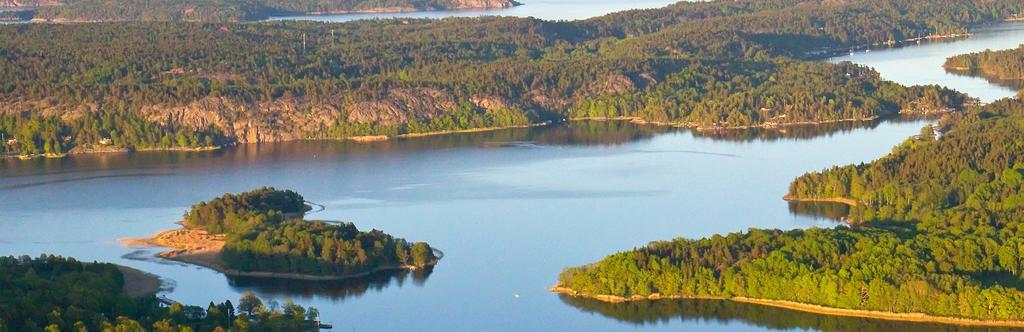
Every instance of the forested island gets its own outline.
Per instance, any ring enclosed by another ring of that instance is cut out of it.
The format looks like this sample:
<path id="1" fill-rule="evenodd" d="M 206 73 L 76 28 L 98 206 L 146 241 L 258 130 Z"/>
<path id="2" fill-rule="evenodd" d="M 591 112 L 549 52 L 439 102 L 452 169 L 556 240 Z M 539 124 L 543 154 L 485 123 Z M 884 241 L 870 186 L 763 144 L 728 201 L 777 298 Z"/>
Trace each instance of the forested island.
<path id="1" fill-rule="evenodd" d="M 947 71 L 964 74 L 984 77 L 990 81 L 1019 88 L 1024 84 L 1024 44 L 1015 49 L 1001 50 L 997 51 L 987 50 L 980 52 L 959 55 L 948 58 L 943 66 Z"/>
<path id="2" fill-rule="evenodd" d="M 890 155 L 870 163 L 838 167 L 805 175 L 793 181 L 788 198 L 795 200 L 842 200 L 850 202 L 852 226 L 789 231 L 757 229 L 696 240 L 682 239 L 654 242 L 645 247 L 612 255 L 594 264 L 564 270 L 555 291 L 609 301 L 667 298 L 705 298 L 728 299 L 830 314 L 962 324 L 1024 326 L 1024 293 L 1021 289 L 1024 272 L 1024 160 L 1024 102 L 1018 98 L 1001 100 L 962 114 L 947 115 L 935 131 L 931 126 L 894 149 Z"/>
<path id="3" fill-rule="evenodd" d="M 308 0 L 260 0 L 254 1 L 236 0 L 36 0 L 17 0 L 13 1 L 0 1 L 0 7 L 32 8 L 30 17 L 37 21 L 70 23 L 75 22 L 150 21 L 237 22 L 263 20 L 273 16 L 312 14 L 372 13 L 473 9 L 490 9 L 507 8 L 520 5 L 512 0 L 341 0 L 316 1 Z"/>
<path id="4" fill-rule="evenodd" d="M 125 276 L 116 265 L 105 263 L 82 263 L 72 258 L 44 255 L 37 258 L 23 257 L 0 257 L 0 331 L 211 331 L 220 330 L 243 331 L 294 331 L 315 329 L 319 315 L 317 309 L 299 306 L 290 301 L 279 308 L 275 305 L 267 306 L 257 297 L 250 293 L 244 294 L 236 306 L 230 301 L 211 303 L 206 307 L 179 304 L 162 305 L 153 293 L 130 297 L 125 288 Z"/>
<path id="5" fill-rule="evenodd" d="M 805 60 L 852 48 L 889 45 L 921 37 L 963 34 L 973 25 L 998 21 L 1023 10 L 1024 4 L 1010 0 L 960 2 L 892 0 L 844 2 L 746 0 L 681 3 L 658 9 L 627 11 L 581 21 L 555 22 L 524 18 L 491 17 L 432 20 L 377 20 L 332 24 L 306 22 L 218 23 L 127 22 L 66 25 L 37 24 L 0 26 L 0 134 L 5 140 L 0 155 L 59 155 L 67 153 L 141 149 L 199 149 L 234 144 L 306 139 L 380 139 L 397 136 L 534 125 L 576 119 L 622 119 L 711 130 L 869 120 L 899 114 L 933 114 L 959 110 L 968 99 L 958 92 L 935 86 L 906 87 L 882 80 L 874 70 L 847 63 L 834 64 Z"/>
<path id="6" fill-rule="evenodd" d="M 411 243 L 378 230 L 361 232 L 351 223 L 341 222 L 308 221 L 301 218 L 306 209 L 303 197 L 295 192 L 265 187 L 238 194 L 229 194 L 195 205 L 185 214 L 181 229 L 162 232 L 148 239 L 130 239 L 124 242 L 130 245 L 151 245 L 174 248 L 160 254 L 161 257 L 208 267 L 231 276 L 316 280 L 335 280 L 365 276 L 376 271 L 406 269 L 413 270 L 431 268 L 440 259 L 429 245 L 423 242 Z"/>

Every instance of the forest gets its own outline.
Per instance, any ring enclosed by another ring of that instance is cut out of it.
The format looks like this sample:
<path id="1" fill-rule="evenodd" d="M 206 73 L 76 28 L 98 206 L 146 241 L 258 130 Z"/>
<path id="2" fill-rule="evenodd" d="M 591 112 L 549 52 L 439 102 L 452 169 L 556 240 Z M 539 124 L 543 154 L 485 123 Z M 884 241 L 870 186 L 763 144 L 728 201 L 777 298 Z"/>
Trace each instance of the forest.
<path id="1" fill-rule="evenodd" d="M 225 234 L 225 245 L 221 253 L 221 259 L 226 268 L 246 272 L 271 272 L 326 276 L 351 275 L 371 272 L 381 269 L 396 269 L 408 266 L 419 268 L 433 266 L 438 260 L 430 246 L 424 242 L 411 243 L 378 230 L 366 232 L 359 231 L 352 223 L 342 222 L 309 221 L 302 219 L 301 213 L 305 211 L 304 199 L 298 193 L 266 187 L 239 194 L 229 194 L 195 205 L 185 215 L 185 226 L 201 228 L 212 234 Z"/>
<path id="2" fill-rule="evenodd" d="M 906 87 L 880 79 L 871 68 L 806 60 L 848 47 L 891 44 L 920 36 L 962 33 L 977 24 L 997 21 L 1024 9 L 1024 4 L 1008 0 L 962 2 L 890 0 L 843 2 L 745 0 L 674 4 L 665 8 L 627 11 L 586 20 L 553 22 L 526 18 L 493 17 L 428 20 L 372 20 L 333 24 L 307 22 L 213 23 L 131 22 L 64 25 L 36 24 L 0 26 L 0 104 L 12 124 L 0 129 L 0 135 L 17 138 L 3 147 L 6 154 L 39 154 L 49 142 L 65 152 L 129 130 L 117 127 L 87 134 L 76 122 L 116 113 L 130 126 L 152 125 L 148 133 L 113 145 L 153 147 L 262 142 L 295 139 L 334 139 L 368 135 L 389 135 L 525 125 L 576 118 L 625 117 L 697 127 L 777 126 L 792 123 L 871 119 L 901 113 L 933 113 L 960 110 L 967 97 L 942 87 Z M 63 124 L 43 127 L 32 122 Z"/>
<path id="3" fill-rule="evenodd" d="M 1015 49 L 1001 50 L 997 51 L 987 50 L 979 52 L 957 55 L 946 59 L 944 67 L 948 71 L 984 77 L 989 80 L 997 82 L 1006 81 L 1020 81 L 1024 80 L 1024 44 Z"/>
<path id="4" fill-rule="evenodd" d="M 115 265 L 107 263 L 85 263 L 69 258 L 42 254 L 39 258 L 6 256 L 0 258 L 0 331 L 152 331 L 171 332 L 224 330 L 239 331 L 291 331 L 311 329 L 319 314 L 316 308 L 299 306 L 290 301 L 282 305 L 272 301 L 265 303 L 251 293 L 243 294 L 236 307 L 230 300 L 205 307 L 176 303 L 166 307 L 161 306 L 153 294 L 135 298 L 127 296 L 124 291 L 124 276 Z"/>
<path id="5" fill-rule="evenodd" d="M 462 0 L 333 0 L 326 1 L 300 0 L 285 1 L 281 0 L 164 0 L 158 1 L 136 0 L 61 0 L 56 5 L 42 4 L 37 6 L 34 11 L 26 11 L 32 18 L 49 21 L 64 22 L 156 21 L 192 21 L 215 22 L 235 22 L 265 20 L 273 16 L 331 13 L 397 11 L 423 11 L 480 8 L 506 8 L 519 4 L 510 0 L 490 2 L 478 2 Z"/>
<path id="6" fill-rule="evenodd" d="M 683 296 L 744 297 L 793 301 L 839 308 L 862 309 L 990 320 L 1024 320 L 1024 290 L 1024 183 L 1024 100 L 1006 99 L 963 113 L 946 116 L 935 129 L 926 126 L 919 135 L 894 148 L 891 154 L 871 163 L 839 167 L 804 175 L 793 182 L 789 195 L 798 198 L 850 198 L 858 203 L 850 211 L 853 225 L 832 228 L 783 231 L 757 229 L 695 240 L 681 239 L 654 242 L 642 248 L 615 254 L 593 264 L 564 270 L 558 284 L 586 294 Z"/>

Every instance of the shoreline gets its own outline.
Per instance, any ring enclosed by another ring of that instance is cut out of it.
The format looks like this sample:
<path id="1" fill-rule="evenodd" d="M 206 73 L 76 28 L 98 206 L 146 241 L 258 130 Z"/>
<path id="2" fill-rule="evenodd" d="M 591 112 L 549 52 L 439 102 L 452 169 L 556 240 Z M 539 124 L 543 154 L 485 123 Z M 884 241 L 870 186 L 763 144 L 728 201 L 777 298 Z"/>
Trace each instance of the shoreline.
<path id="1" fill-rule="evenodd" d="M 864 118 L 851 118 L 832 120 L 804 121 L 794 122 L 763 122 L 759 124 L 747 125 L 712 125 L 714 126 L 703 125 L 691 122 L 672 122 L 652 121 L 644 119 L 640 117 L 632 116 L 604 117 L 579 117 L 567 119 L 569 121 L 627 121 L 635 124 L 644 125 L 667 126 L 677 128 L 689 129 L 700 132 L 711 131 L 719 131 L 742 130 L 755 129 L 784 130 L 789 127 L 800 126 L 813 126 L 838 123 L 851 122 L 867 122 L 874 121 L 884 118 L 878 115 Z M 941 111 L 921 113 L 925 115 L 941 114 Z M 908 113 L 900 113 L 905 115 L 917 114 L 915 111 Z"/>
<path id="2" fill-rule="evenodd" d="M 861 204 L 859 202 L 853 199 L 842 197 L 822 197 L 824 198 L 814 197 L 809 198 L 803 197 L 795 197 L 791 195 L 785 195 L 782 199 L 788 202 L 804 202 L 833 203 L 837 203 L 847 205 L 851 207 L 857 207 Z"/>
<path id="3" fill-rule="evenodd" d="M 275 272 L 255 272 L 239 271 L 225 267 L 219 256 L 226 242 L 223 234 L 209 234 L 205 231 L 188 227 L 181 222 L 179 224 L 183 227 L 159 232 L 149 237 L 139 238 L 123 238 L 118 240 L 123 246 L 152 248 L 157 247 L 169 249 L 155 255 L 161 258 L 207 268 L 218 272 L 230 277 L 248 277 L 299 280 L 310 281 L 330 281 L 350 279 L 364 277 L 378 272 L 387 271 L 404 270 L 415 271 L 435 266 L 443 256 L 443 253 L 435 249 L 437 259 L 422 267 L 411 265 L 399 265 L 379 266 L 367 271 L 340 275 L 314 275 L 297 273 Z"/>
<path id="4" fill-rule="evenodd" d="M 767 122 L 751 125 L 732 125 L 710 126 L 689 122 L 666 122 L 646 120 L 640 117 L 632 116 L 604 117 L 579 117 L 567 119 L 561 122 L 596 121 L 626 121 L 640 125 L 649 125 L 688 129 L 700 132 L 726 131 L 758 129 L 785 131 L 788 127 L 803 126 L 814 126 L 850 122 L 867 122 L 881 120 L 901 115 L 910 116 L 932 116 L 956 111 L 943 109 L 928 111 L 900 111 L 898 115 L 886 116 L 872 116 L 864 118 L 851 118 L 831 120 L 788 122 Z M 382 142 L 397 139 L 409 139 L 456 134 L 475 133 L 512 129 L 543 127 L 553 125 L 555 121 L 548 120 L 541 122 L 507 126 L 475 128 L 400 134 L 391 136 L 387 135 L 363 135 L 334 138 L 313 137 L 290 139 L 276 141 L 242 144 L 268 144 L 298 141 L 350 141 L 362 143 Z M 87 148 L 77 148 L 62 154 L 12 155 L 0 155 L 0 159 L 13 158 L 24 160 L 30 160 L 42 157 L 56 159 L 77 155 L 91 155 L 109 153 L 160 152 L 202 152 L 215 151 L 240 144 L 234 142 L 222 145 L 193 148 L 112 148 L 99 149 Z"/>
<path id="5" fill-rule="evenodd" d="M 126 295 L 133 298 L 137 298 L 155 294 L 161 290 L 162 282 L 160 276 L 123 265 L 115 264 L 116 268 L 122 273 L 124 281 L 123 290 Z"/>
<path id="6" fill-rule="evenodd" d="M 654 301 L 659 300 L 681 300 L 685 299 L 698 300 L 710 300 L 729 301 L 773 307 L 810 313 L 837 316 L 854 317 L 898 321 L 929 323 L 937 323 L 962 326 L 1015 327 L 1024 327 L 1024 321 L 987 320 L 930 315 L 921 313 L 898 313 L 870 310 L 837 308 L 785 300 L 757 299 L 759 298 L 700 296 L 689 297 L 676 295 L 670 296 L 661 296 L 656 293 L 646 297 L 637 295 L 628 298 L 614 295 L 596 295 L 578 292 L 573 289 L 557 285 L 550 287 L 550 291 L 559 294 L 575 297 L 592 299 L 608 303 L 618 303 L 648 300 Z"/>
<path id="7" fill-rule="evenodd" d="M 11 158 L 16 158 L 22 160 L 31 160 L 39 158 L 58 159 L 70 156 L 79 155 L 89 155 L 102 154 L 123 153 L 146 152 L 201 152 L 216 151 L 222 149 L 227 145 L 221 146 L 209 146 L 193 148 L 184 148 L 180 147 L 168 148 L 129 148 L 113 147 L 100 149 L 90 148 L 75 148 L 68 152 L 59 154 L 49 153 L 26 155 L 0 155 L 0 159 Z"/>

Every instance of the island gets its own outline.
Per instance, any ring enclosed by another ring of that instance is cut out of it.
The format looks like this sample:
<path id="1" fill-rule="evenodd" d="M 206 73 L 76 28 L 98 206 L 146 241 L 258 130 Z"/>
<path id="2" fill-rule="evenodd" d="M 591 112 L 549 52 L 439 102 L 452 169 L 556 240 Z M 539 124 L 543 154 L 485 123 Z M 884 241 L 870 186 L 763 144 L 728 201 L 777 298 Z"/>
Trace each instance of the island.
<path id="1" fill-rule="evenodd" d="M 0 256 L 0 331 L 182 331 L 247 330 L 252 331 L 275 330 L 297 331 L 317 329 L 320 325 L 317 308 L 306 308 L 289 301 L 281 307 L 264 305 L 262 300 L 251 293 L 243 294 L 236 307 L 232 302 L 212 303 L 205 307 L 181 304 L 165 296 L 155 297 L 155 289 L 135 289 L 141 285 L 159 283 L 156 277 L 125 267 L 107 263 L 84 263 L 71 258 L 43 254 L 39 258 Z"/>
<path id="2" fill-rule="evenodd" d="M 0 48 L 9 55 L 0 59 L 0 155 L 31 156 L 124 149 L 186 149 L 293 140 L 347 139 L 369 141 L 421 135 L 539 125 L 575 120 L 609 119 L 692 128 L 709 131 L 744 128 L 778 128 L 796 125 L 871 121 L 900 114 L 931 115 L 960 111 L 973 101 L 959 92 L 936 86 L 908 87 L 881 79 L 875 70 L 851 64 L 817 61 L 830 51 L 892 46 L 922 36 L 964 34 L 976 25 L 997 22 L 1024 10 L 1024 4 L 1013 1 L 967 1 L 955 7 L 939 0 L 785 1 L 765 6 L 763 1 L 683 2 L 662 8 L 629 11 L 578 21 L 547 21 L 530 18 L 499 17 L 368 20 L 344 23 L 288 22 L 131 22 L 0 26 Z"/>
<path id="3" fill-rule="evenodd" d="M 892 153 L 874 162 L 837 167 L 800 176 L 792 184 L 787 197 L 792 200 L 851 202 L 849 225 L 801 230 L 757 229 L 699 239 L 679 239 L 653 242 L 644 247 L 614 254 L 593 264 L 569 268 L 562 272 L 553 291 L 610 302 L 670 299 L 708 299 L 746 302 L 825 314 L 968 325 L 1024 327 L 1024 291 L 1020 286 L 1024 276 L 1024 145 L 1024 100 L 1008 98 L 962 113 L 948 115 L 934 127 L 929 126 L 894 149 Z"/>
<path id="4" fill-rule="evenodd" d="M 163 0 L 157 1 L 135 0 L 16 0 L 0 2 L 0 8 L 30 8 L 31 18 L 37 22 L 79 23 L 90 22 L 147 21 L 237 22 L 265 20 L 273 16 L 338 14 L 353 13 L 385 13 L 477 9 L 497 9 L 514 7 L 521 4 L 512 0 L 403 0 L 369 1 L 365 0 L 347 1 L 336 0 L 322 1 L 303 0 L 299 1 L 266 0 L 254 1 L 232 0 Z"/>
<path id="5" fill-rule="evenodd" d="M 423 242 L 410 243 L 377 230 L 366 232 L 359 231 L 352 223 L 342 222 L 308 221 L 302 217 L 307 207 L 302 196 L 292 191 L 265 187 L 238 194 L 228 194 L 195 205 L 185 214 L 181 229 L 169 230 L 144 239 L 126 239 L 122 242 L 131 246 L 155 246 L 172 248 L 158 255 L 164 258 L 207 267 L 230 276 L 312 280 L 335 280 L 362 277 L 378 271 L 397 270 L 417 270 L 433 267 L 439 260 L 440 253 Z"/>
<path id="6" fill-rule="evenodd" d="M 1015 49 L 1000 50 L 996 51 L 991 50 L 954 56 L 946 59 L 944 67 L 947 71 L 955 73 L 982 77 L 996 84 L 1005 85 L 1019 89 L 1024 88 L 1024 44 Z"/>

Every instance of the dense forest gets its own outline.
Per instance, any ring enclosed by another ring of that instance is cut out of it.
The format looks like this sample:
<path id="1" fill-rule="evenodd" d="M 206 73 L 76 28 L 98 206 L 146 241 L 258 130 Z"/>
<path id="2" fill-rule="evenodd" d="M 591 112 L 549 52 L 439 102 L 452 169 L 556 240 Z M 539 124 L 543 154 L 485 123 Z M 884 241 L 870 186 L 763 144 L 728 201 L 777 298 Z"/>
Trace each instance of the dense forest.
<path id="1" fill-rule="evenodd" d="M 1010 81 L 1019 83 L 1024 80 L 1024 44 L 1015 49 L 1001 50 L 997 51 L 987 50 L 980 52 L 958 55 L 946 59 L 944 66 L 947 71 L 972 75 L 980 76 L 992 81 L 1000 83 Z"/>
<path id="2" fill-rule="evenodd" d="M 972 25 L 996 21 L 1024 9 L 1024 3 L 1008 0 L 963 2 L 890 0 L 843 2 L 747 0 L 683 3 L 657 9 L 628 11 L 582 21 L 554 22 L 525 18 L 492 17 L 433 20 L 373 20 L 334 24 L 303 22 L 268 22 L 248 24 L 134 22 L 63 25 L 36 24 L 0 26 L 0 104 L 13 123 L 0 133 L 18 140 L 4 147 L 7 154 L 30 154 L 45 150 L 46 141 L 60 140 L 62 152 L 93 143 L 109 131 L 80 135 L 76 122 L 111 113 L 152 125 L 155 133 L 119 146 L 170 146 L 218 144 L 402 134 L 533 124 L 585 117 L 626 117 L 698 127 L 772 126 L 794 123 L 869 119 L 900 113 L 928 113 L 960 109 L 966 96 L 940 87 L 905 87 L 881 80 L 872 69 L 852 65 L 801 61 L 847 47 L 889 44 L 920 36 L 965 32 Z M 32 121 L 64 123 L 46 128 L 25 124 Z M 183 145 L 177 136 L 189 136 Z"/>
<path id="3" fill-rule="evenodd" d="M 359 231 L 352 223 L 340 222 L 308 221 L 296 215 L 305 211 L 304 200 L 299 194 L 291 191 L 282 191 L 271 188 L 262 188 L 239 194 L 229 194 L 195 205 L 185 216 L 185 225 L 200 228 L 214 234 L 226 234 L 226 243 L 221 253 L 222 262 L 229 269 L 246 272 L 271 272 L 313 275 L 350 275 L 370 272 L 380 269 L 394 269 L 406 266 L 422 268 L 434 265 L 438 259 L 429 245 L 423 242 L 411 243 L 378 230 L 366 232 Z"/>
<path id="4" fill-rule="evenodd" d="M 330 0 L 163 0 L 156 1 L 145 0 L 62 0 L 55 3 L 42 5 L 35 8 L 34 18 L 42 20 L 64 22 L 155 21 L 193 21 L 218 22 L 263 20 L 273 16 L 332 13 L 361 12 L 396 12 L 467 9 L 508 8 L 519 4 L 510 0 Z"/>
<path id="5" fill-rule="evenodd" d="M 939 132 L 925 126 L 921 134 L 896 147 L 890 155 L 871 163 L 834 168 L 796 178 L 789 194 L 798 198 L 850 198 L 857 202 L 850 216 L 859 223 L 852 227 L 784 231 L 759 229 L 696 240 L 680 239 L 652 243 L 642 248 L 615 254 L 593 264 L 563 271 L 559 284 L 587 294 L 687 296 L 746 297 L 795 301 L 833 307 L 898 312 L 919 312 L 933 315 L 995 320 L 1024 320 L 1024 290 L 1024 187 L 1024 100 L 1005 99 L 963 114 L 948 115 L 941 123 Z"/>
<path id="6" fill-rule="evenodd" d="M 211 302 L 207 307 L 175 304 L 163 308 L 153 294 L 135 298 L 127 296 L 124 291 L 124 276 L 115 265 L 104 263 L 82 263 L 71 258 L 43 255 L 38 258 L 23 257 L 0 257 L 0 331 L 168 331 L 210 331 L 219 330 L 246 331 L 294 331 L 312 329 L 319 312 L 314 308 L 305 308 L 290 301 L 282 306 L 272 304 L 264 305 L 261 300 L 250 293 L 244 294 L 236 307 L 229 301 L 217 304 Z"/>

